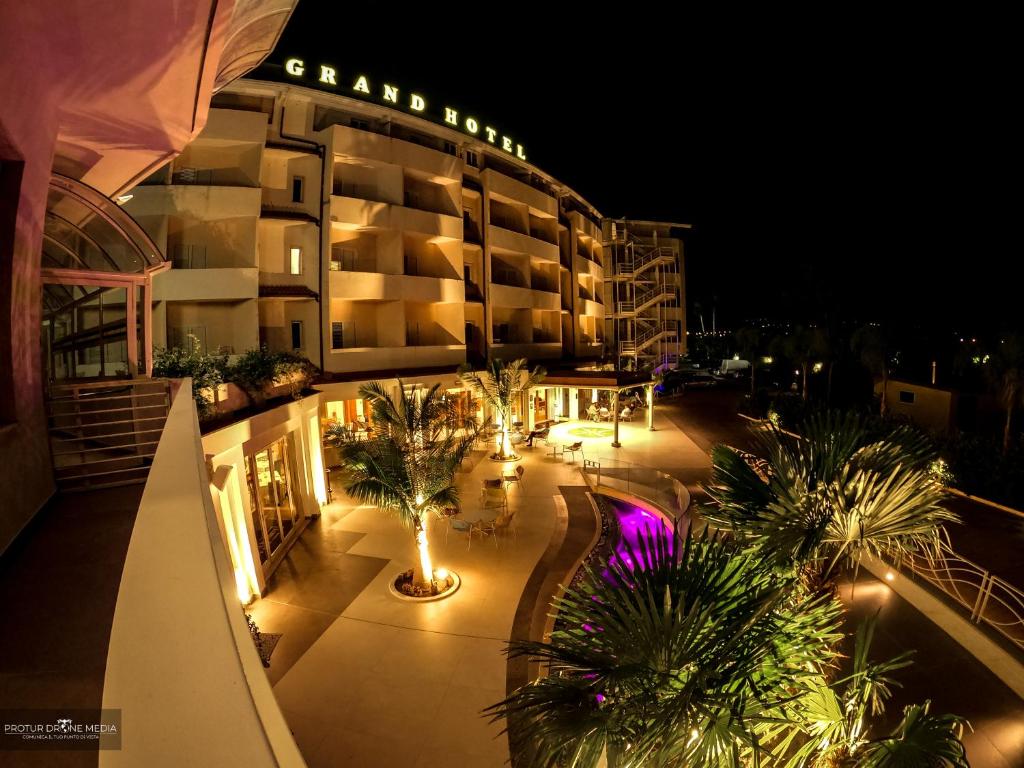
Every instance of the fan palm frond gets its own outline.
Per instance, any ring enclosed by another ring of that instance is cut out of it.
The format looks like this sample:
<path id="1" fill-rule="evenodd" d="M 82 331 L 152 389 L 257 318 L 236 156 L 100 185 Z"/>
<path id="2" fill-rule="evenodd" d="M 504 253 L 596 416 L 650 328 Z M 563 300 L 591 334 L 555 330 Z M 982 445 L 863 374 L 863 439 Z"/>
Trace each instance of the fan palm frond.
<path id="1" fill-rule="evenodd" d="M 868 743 L 858 762 L 860 768 L 969 768 L 965 747 L 960 738 L 965 720 L 953 715 L 934 715 L 929 712 L 931 702 L 905 707 L 903 718 L 890 736 Z"/>
<path id="2" fill-rule="evenodd" d="M 543 662 L 550 674 L 522 688 L 488 711 L 495 718 L 517 719 L 527 737 L 530 765 L 593 765 L 605 749 L 620 766 L 662 765 L 715 766 L 739 759 L 740 754 L 761 754 L 761 736 L 789 718 L 792 704 L 817 676 L 815 664 L 830 658 L 836 635 L 838 606 L 831 598 L 793 599 L 788 583 L 780 582 L 759 557 L 742 551 L 718 534 L 677 538 L 660 531 L 642 533 L 637 544 L 586 569 L 580 586 L 567 591 L 555 606 L 562 624 L 547 643 L 519 642 L 511 644 L 509 654 Z"/>
<path id="3" fill-rule="evenodd" d="M 935 454 L 932 444 L 915 429 L 900 427 L 883 431 L 856 414 L 823 413 L 809 418 L 800 428 L 800 436 L 789 435 L 772 426 L 755 435 L 756 460 L 724 446 L 714 449 L 712 480 L 706 489 L 713 503 L 700 511 L 713 524 L 726 528 L 784 567 L 813 567 L 820 578 L 829 581 L 844 567 L 856 565 L 865 554 L 901 553 L 933 546 L 943 524 L 959 520 L 943 505 L 944 491 L 927 470 Z"/>

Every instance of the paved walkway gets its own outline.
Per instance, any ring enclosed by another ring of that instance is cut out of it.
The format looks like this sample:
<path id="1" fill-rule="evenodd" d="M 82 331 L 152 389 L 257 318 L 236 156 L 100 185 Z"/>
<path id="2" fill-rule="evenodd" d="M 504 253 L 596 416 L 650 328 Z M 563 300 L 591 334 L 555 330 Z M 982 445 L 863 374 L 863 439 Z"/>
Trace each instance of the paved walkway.
<path id="1" fill-rule="evenodd" d="M 559 487 L 565 487 L 575 509 L 580 505 L 582 459 L 618 459 L 689 472 L 708 464 L 705 454 L 684 435 L 659 417 L 654 434 L 638 421 L 620 426 L 621 449 L 611 449 L 611 428 L 571 422 L 552 430 L 552 443 L 584 441 L 582 456 L 553 458 L 548 447 L 522 448 L 523 485 L 509 490 L 510 506 L 516 510 L 517 537 L 497 542 L 474 540 L 470 549 L 465 535 L 436 526 L 430 535 L 434 565 L 456 571 L 464 581 L 452 598 L 420 605 L 403 602 L 388 594 L 387 581 L 414 564 L 413 536 L 395 519 L 341 495 L 305 533 L 265 596 L 250 609 L 263 631 L 284 633 L 269 670 L 280 705 L 310 766 L 490 766 L 504 766 L 509 758 L 507 737 L 480 715 L 482 709 L 505 698 L 509 671 L 503 651 L 507 640 L 537 621 L 520 601 L 525 589 L 546 604 L 557 585 L 537 572 L 539 561 L 548 556 L 552 567 L 566 568 L 565 558 L 581 546 L 579 531 L 566 535 L 567 505 Z M 477 506 L 481 480 L 514 468 L 484 459 L 458 478 L 465 510 Z M 553 537 L 569 541 L 569 548 L 551 547 Z M 571 433 L 578 429 L 588 430 L 584 438 Z"/>
<path id="2" fill-rule="evenodd" d="M 3 629 L 0 633 L 0 709 L 53 709 L 98 711 L 101 707 L 109 639 L 122 571 L 143 488 L 142 484 L 76 493 L 57 493 L 0 557 L 0 603 L 3 607 Z M 75 767 L 97 765 L 97 750 L 6 751 L 0 753 L 0 765 L 12 768 L 19 766 Z"/>

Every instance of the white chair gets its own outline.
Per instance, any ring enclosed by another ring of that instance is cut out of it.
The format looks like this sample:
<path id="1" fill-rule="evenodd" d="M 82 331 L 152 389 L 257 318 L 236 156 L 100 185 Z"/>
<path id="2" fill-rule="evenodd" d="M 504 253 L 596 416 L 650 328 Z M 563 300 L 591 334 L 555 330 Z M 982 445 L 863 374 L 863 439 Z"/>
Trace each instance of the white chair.
<path id="1" fill-rule="evenodd" d="M 563 453 L 568 453 L 572 456 L 572 460 L 575 461 L 575 456 L 576 452 L 580 452 L 582 456 L 582 441 L 579 441 L 571 445 L 564 446 Z"/>

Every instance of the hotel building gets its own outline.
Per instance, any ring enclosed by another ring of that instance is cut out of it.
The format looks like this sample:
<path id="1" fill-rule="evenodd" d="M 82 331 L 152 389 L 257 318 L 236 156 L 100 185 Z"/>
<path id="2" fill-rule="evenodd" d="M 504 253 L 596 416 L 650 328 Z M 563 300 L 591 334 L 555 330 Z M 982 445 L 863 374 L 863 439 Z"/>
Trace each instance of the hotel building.
<path id="1" fill-rule="evenodd" d="M 323 370 L 327 378 L 444 367 L 484 361 L 489 355 L 545 361 L 601 359 L 604 349 L 606 285 L 600 215 L 582 197 L 524 161 L 456 131 L 394 109 L 301 86 L 244 79 L 215 96 L 205 132 L 174 161 L 134 190 L 126 208 L 164 250 L 175 267 L 154 281 L 154 344 L 181 345 L 190 333 L 208 350 L 236 354 L 259 345 L 303 353 Z"/>
<path id="2" fill-rule="evenodd" d="M 580 195 L 524 160 L 521 144 L 514 153 L 450 125 L 441 125 L 397 106 L 315 87 L 309 81 L 283 82 L 250 78 L 236 82 L 215 97 L 206 129 L 177 159 L 137 187 L 125 207 L 163 249 L 175 267 L 156 278 L 154 290 L 154 344 L 180 346 L 190 334 L 207 350 L 235 354 L 259 346 L 302 353 L 322 369 L 326 382 L 448 369 L 490 357 L 525 357 L 552 367 L 607 361 L 631 369 L 674 360 L 685 346 L 682 286 L 682 247 L 675 226 L 650 222 L 608 222 Z M 254 74 L 288 80 L 283 68 L 265 65 Z"/>

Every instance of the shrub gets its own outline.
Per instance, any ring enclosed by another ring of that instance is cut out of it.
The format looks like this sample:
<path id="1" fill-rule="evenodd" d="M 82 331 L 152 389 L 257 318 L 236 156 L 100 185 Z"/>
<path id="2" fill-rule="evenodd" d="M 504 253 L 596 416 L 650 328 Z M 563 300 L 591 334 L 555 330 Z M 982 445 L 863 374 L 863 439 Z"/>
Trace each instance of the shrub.
<path id="1" fill-rule="evenodd" d="M 188 338 L 188 348 L 173 347 L 157 349 L 154 356 L 153 373 L 154 377 L 179 378 L 191 377 L 192 381 L 192 392 L 200 420 L 206 419 L 214 415 L 214 402 L 205 395 L 224 382 L 227 365 L 227 356 L 209 354 L 202 352 L 198 338 L 190 334 Z"/>
<path id="2" fill-rule="evenodd" d="M 276 381 L 287 378 L 291 396 L 296 397 L 304 390 L 317 369 L 306 358 L 287 352 L 271 352 L 265 346 L 247 352 L 239 357 L 228 372 L 228 379 L 242 388 L 255 405 L 261 403 L 266 399 L 266 389 Z"/>

